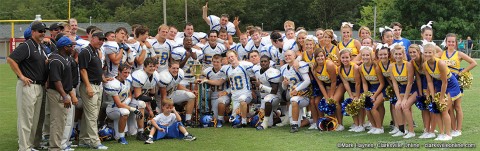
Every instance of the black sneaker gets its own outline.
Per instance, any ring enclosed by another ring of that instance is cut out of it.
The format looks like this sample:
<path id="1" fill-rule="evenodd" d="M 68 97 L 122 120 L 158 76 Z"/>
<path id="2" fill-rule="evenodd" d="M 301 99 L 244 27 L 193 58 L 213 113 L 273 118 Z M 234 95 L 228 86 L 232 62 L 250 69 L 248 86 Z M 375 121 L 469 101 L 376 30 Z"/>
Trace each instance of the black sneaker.
<path id="1" fill-rule="evenodd" d="M 193 124 L 191 120 L 187 120 L 186 122 L 185 120 L 185 127 L 187 127 L 187 128 L 192 126 Z"/>
<path id="2" fill-rule="evenodd" d="M 189 134 L 183 137 L 185 138 L 182 139 L 189 141 L 197 140 L 196 139 L 196 137 L 192 136 L 194 135 Z"/>
<path id="3" fill-rule="evenodd" d="M 137 132 L 137 134 L 136 139 L 142 141 L 146 141 L 146 139 L 147 139 L 143 133 L 144 132 Z"/>
<path id="4" fill-rule="evenodd" d="M 295 125 L 291 125 L 291 129 L 290 132 L 293 133 L 298 132 L 299 131 L 299 127 L 298 124 L 293 124 Z"/>
<path id="5" fill-rule="evenodd" d="M 236 124 L 238 125 L 234 125 L 233 128 L 242 128 L 247 126 L 247 124 Z"/>

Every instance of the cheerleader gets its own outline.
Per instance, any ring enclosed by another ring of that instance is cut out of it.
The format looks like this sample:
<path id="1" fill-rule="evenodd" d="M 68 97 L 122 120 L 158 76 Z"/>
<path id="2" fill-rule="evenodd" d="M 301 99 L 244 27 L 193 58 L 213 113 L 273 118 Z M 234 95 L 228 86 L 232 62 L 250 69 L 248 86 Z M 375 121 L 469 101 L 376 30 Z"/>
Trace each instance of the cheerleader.
<path id="1" fill-rule="evenodd" d="M 398 99 L 395 105 L 396 114 L 396 118 L 398 123 L 399 128 L 399 132 L 391 135 L 395 137 L 399 136 L 403 136 L 403 138 L 410 138 L 415 137 L 413 121 L 413 117 L 411 107 L 416 100 L 417 93 L 416 92 L 417 89 L 416 84 L 414 87 L 414 69 L 411 63 L 405 60 L 405 49 L 403 46 L 396 44 L 393 49 L 393 57 L 396 61 L 394 63 L 390 64 L 391 72 L 390 80 L 391 79 L 393 88 Z M 404 127 L 408 123 L 408 132 L 406 132 Z"/>
<path id="2" fill-rule="evenodd" d="M 315 56 L 314 77 L 325 100 L 330 99 L 334 99 L 336 105 L 335 116 L 337 119 L 339 124 L 335 131 L 344 131 L 343 120 L 343 116 L 341 110 L 341 100 L 345 92 L 343 85 L 340 85 L 340 81 L 337 77 L 337 66 L 330 60 L 326 58 L 326 52 L 322 49 L 317 49 L 315 52 Z M 316 106 L 319 104 L 315 104 L 315 108 Z"/>
<path id="3" fill-rule="evenodd" d="M 324 47 L 325 43 L 323 42 L 324 32 L 325 30 L 321 28 L 317 28 L 315 31 L 315 35 L 318 41 L 317 42 L 316 48 L 320 48 Z"/>
<path id="4" fill-rule="evenodd" d="M 363 87 L 364 92 L 369 91 L 374 95 L 371 96 L 371 100 L 374 106 L 370 109 L 367 108 L 367 113 L 369 116 L 370 123 L 372 124 L 372 129 L 367 133 L 378 134 L 385 133 L 382 126 L 383 120 L 383 115 L 381 115 L 381 111 L 383 107 L 383 95 L 381 95 L 385 84 L 383 75 L 382 75 L 380 67 L 373 61 L 372 48 L 366 47 L 361 50 L 361 55 L 363 63 L 360 67 Z"/>
<path id="5" fill-rule="evenodd" d="M 340 78 L 346 91 L 351 99 L 358 99 L 361 91 L 361 77 L 359 71 L 359 66 L 355 63 L 351 61 L 352 56 L 349 48 L 346 48 L 341 50 L 339 54 L 340 56 L 341 64 L 339 72 L 340 72 Z M 350 130 L 348 131 L 361 132 L 365 131 L 365 127 L 363 126 L 365 118 L 365 110 L 361 109 L 360 109 L 358 114 L 354 116 L 352 116 L 354 124 Z"/>
<path id="6" fill-rule="evenodd" d="M 319 117 L 323 117 L 323 114 L 321 114 L 317 106 L 321 98 L 320 90 L 316 81 L 311 73 L 315 73 L 311 71 L 309 75 L 312 80 L 311 81 L 312 89 L 313 91 L 312 96 L 309 101 L 310 101 L 309 107 L 313 121 L 313 122 L 308 129 L 318 129 L 317 125 L 317 121 Z M 302 56 L 302 61 L 303 61 L 309 64 L 310 68 L 310 70 L 312 70 L 315 63 L 315 57 L 314 50 L 315 44 L 313 38 L 306 38 L 304 43 L 305 45 L 305 51 L 303 51 Z"/>
<path id="7" fill-rule="evenodd" d="M 434 96 L 434 92 L 440 92 L 439 97 L 439 102 L 447 105 L 447 109 L 451 108 L 452 102 L 459 98 L 463 94 L 461 94 L 457 79 L 452 75 L 452 73 L 445 62 L 443 60 L 439 59 L 434 56 L 435 49 L 441 49 L 433 44 L 426 44 L 424 47 L 424 53 L 425 61 L 423 67 L 425 72 L 429 90 L 430 96 Z M 436 121 L 440 129 L 440 133 L 435 140 L 441 140 L 443 141 L 452 139 L 451 130 L 451 121 L 449 113 L 448 115 L 448 110 L 444 110 L 437 114 L 435 114 Z M 448 94 L 447 100 L 445 100 L 445 95 Z M 435 111 L 435 109 L 430 109 L 430 111 Z"/>
<path id="8" fill-rule="evenodd" d="M 393 29 L 387 26 L 383 27 L 379 27 L 379 31 L 381 35 L 382 44 L 378 44 L 376 48 L 381 51 L 385 50 L 389 50 L 387 51 L 388 55 L 383 57 L 387 57 L 389 58 L 384 58 L 384 60 L 382 61 L 382 72 L 384 76 L 389 77 L 388 75 L 392 72 L 388 71 L 387 73 L 386 70 L 383 70 L 384 69 L 388 69 L 390 62 L 393 62 L 392 56 L 388 47 L 392 45 L 394 40 Z M 394 122 L 395 120 L 394 115 L 395 111 L 394 106 L 396 102 L 396 98 L 390 98 L 392 99 L 390 103 L 390 112 L 391 117 L 390 126 L 393 130 L 388 133 L 393 134 L 394 134 L 398 132 L 398 125 Z M 386 78 L 387 84 L 391 86 L 392 84 L 390 78 Z M 377 54 L 377 57 L 379 57 L 379 54 Z"/>
<path id="9" fill-rule="evenodd" d="M 352 51 L 352 56 L 356 56 L 355 57 L 359 54 L 359 49 L 360 51 L 361 44 L 358 40 L 354 39 L 351 37 L 353 33 L 352 30 L 353 26 L 354 25 L 348 22 L 343 22 L 341 28 L 342 36 L 342 40 L 340 41 L 339 48 L 340 50 L 346 48 L 350 48 Z"/>
<path id="10" fill-rule="evenodd" d="M 305 40 L 307 36 L 307 32 L 303 30 L 301 30 L 300 32 L 299 30 L 297 37 L 296 36 L 296 41 L 298 49 L 298 51 L 296 51 L 297 59 L 298 60 L 302 60 L 297 58 L 300 57 L 304 54 L 301 53 L 303 52 L 305 48 L 304 49 L 305 43 L 304 45 L 305 41 Z"/>
<path id="11" fill-rule="evenodd" d="M 450 33 L 446 36 L 446 45 L 447 50 L 437 53 L 437 57 L 440 56 L 440 59 L 445 61 L 450 70 L 454 75 L 456 77 L 463 74 L 468 72 L 474 68 L 477 65 L 476 61 L 464 53 L 456 50 L 457 46 L 456 34 Z M 461 105 L 462 99 L 461 97 L 453 101 L 453 107 L 449 109 L 449 113 L 452 120 L 452 136 L 455 137 L 460 136 L 463 122 L 463 113 Z M 469 63 L 468 67 L 464 68 L 465 69 L 460 69 L 460 64 L 463 59 Z M 460 90 L 463 92 L 463 89 Z"/>
<path id="12" fill-rule="evenodd" d="M 365 26 L 361 26 L 358 31 L 358 33 L 359 41 L 361 42 L 361 46 L 370 46 L 372 48 L 376 48 L 376 45 L 371 37 L 371 32 L 369 28 Z M 370 39 L 370 43 L 366 45 L 365 43 L 364 45 L 364 40 L 366 39 Z"/>
<path id="13" fill-rule="evenodd" d="M 422 64 L 423 62 L 422 51 L 420 47 L 416 44 L 412 44 L 409 48 L 409 54 L 411 59 L 410 63 L 413 65 L 415 72 L 415 80 L 417 89 L 418 97 L 417 98 L 425 97 L 425 94 L 429 94 L 427 87 L 427 82 L 425 74 L 423 68 Z M 420 137 L 418 138 L 433 138 L 436 136 L 434 132 L 435 126 L 433 115 L 434 114 L 429 112 L 427 106 L 428 104 L 423 103 L 419 103 L 417 107 L 421 110 L 422 114 L 422 118 L 424 126 L 424 131 Z M 419 101 L 425 101 L 423 100 L 416 100 Z"/>
<path id="14" fill-rule="evenodd" d="M 337 43 L 334 37 L 334 31 L 330 29 L 326 29 L 323 36 L 323 40 L 325 43 L 324 47 L 321 48 L 325 51 L 326 55 L 326 57 L 332 59 L 332 60 L 338 67 L 340 64 L 340 62 L 338 60 L 339 57 L 338 52 L 339 50 L 337 46 Z M 330 55 L 334 55 L 335 56 L 330 56 Z"/>

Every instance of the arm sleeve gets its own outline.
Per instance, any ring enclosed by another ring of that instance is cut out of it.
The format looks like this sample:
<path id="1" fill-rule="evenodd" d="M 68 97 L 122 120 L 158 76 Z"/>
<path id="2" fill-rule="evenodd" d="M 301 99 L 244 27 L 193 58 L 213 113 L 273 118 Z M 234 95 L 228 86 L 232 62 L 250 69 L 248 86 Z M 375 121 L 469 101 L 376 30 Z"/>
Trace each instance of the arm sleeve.
<path id="1" fill-rule="evenodd" d="M 297 89 L 295 90 L 299 91 L 306 88 L 310 85 L 311 81 L 309 76 L 308 73 L 303 73 L 302 76 L 302 78 L 305 80 L 295 88 Z"/>
<path id="2" fill-rule="evenodd" d="M 30 54 L 29 51 L 28 47 L 26 43 L 22 43 L 24 44 L 20 44 L 20 46 L 19 46 L 8 56 L 16 62 L 19 63 L 23 61 L 24 59 L 28 58 L 29 54 Z"/>

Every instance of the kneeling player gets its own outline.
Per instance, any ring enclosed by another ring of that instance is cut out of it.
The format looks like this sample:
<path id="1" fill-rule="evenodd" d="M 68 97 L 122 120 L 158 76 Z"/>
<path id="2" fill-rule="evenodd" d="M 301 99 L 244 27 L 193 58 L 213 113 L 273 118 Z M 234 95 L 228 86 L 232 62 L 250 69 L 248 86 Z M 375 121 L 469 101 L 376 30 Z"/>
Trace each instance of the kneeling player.
<path id="1" fill-rule="evenodd" d="M 223 84 L 226 80 L 228 78 L 230 82 L 231 92 L 232 96 L 233 108 L 232 117 L 236 117 L 236 111 L 240 109 L 240 114 L 242 119 L 240 124 L 232 126 L 235 128 L 241 128 L 247 126 L 247 112 L 248 104 L 252 101 L 252 96 L 250 80 L 250 75 L 253 74 L 252 68 L 253 66 L 252 62 L 240 61 L 238 60 L 238 56 L 236 52 L 232 50 L 230 50 L 226 53 L 229 64 L 222 67 L 221 72 L 225 72 L 225 76 L 221 79 L 215 80 L 201 80 L 201 82 L 206 82 L 209 84 L 218 86 Z M 229 119 L 232 121 L 235 119 Z"/>
<path id="2" fill-rule="evenodd" d="M 224 120 L 225 109 L 226 105 L 230 103 L 230 99 L 228 95 L 228 87 L 227 82 L 224 82 L 224 83 L 218 86 L 211 86 L 212 94 L 211 92 L 212 110 L 214 114 L 214 117 L 217 117 L 217 127 L 222 127 Z M 203 74 L 207 79 L 211 80 L 215 80 L 222 79 L 225 75 L 225 73 L 220 71 L 222 67 L 221 63 L 222 59 L 221 55 L 216 54 L 218 55 L 214 55 L 212 61 L 213 67 L 210 67 L 204 70 Z"/>
<path id="3" fill-rule="evenodd" d="M 278 93 L 278 84 L 280 83 L 281 77 L 280 70 L 270 67 L 270 59 L 267 55 L 263 55 L 260 60 L 261 69 L 255 72 L 255 76 L 257 80 L 257 85 L 259 86 L 261 98 L 261 111 L 263 111 L 265 116 L 261 125 L 260 129 L 265 129 L 269 126 L 273 126 L 273 120 L 271 117 L 272 109 L 278 108 L 281 94 Z"/>
<path id="4" fill-rule="evenodd" d="M 157 115 L 156 117 L 150 120 L 152 127 L 150 131 L 149 138 L 144 142 L 147 144 L 151 144 L 155 140 L 161 139 L 164 138 L 182 138 L 185 140 L 192 141 L 196 139 L 193 135 L 189 134 L 183 125 L 182 126 L 181 120 L 182 120 L 180 116 L 173 105 L 174 104 L 172 100 L 170 99 L 164 99 L 161 103 L 162 113 Z M 157 133 L 157 135 L 154 134 Z"/>
<path id="5" fill-rule="evenodd" d="M 299 128 L 300 115 L 299 113 L 302 108 L 306 107 L 309 103 L 309 99 L 305 96 L 297 95 L 298 92 L 303 90 L 307 88 L 310 84 L 311 80 L 308 74 L 309 70 L 309 65 L 301 60 L 299 63 L 299 68 L 297 72 L 293 67 L 295 58 L 295 52 L 291 50 L 285 51 L 285 60 L 287 64 L 283 65 L 280 70 L 282 75 L 284 79 L 282 83 L 282 87 L 287 90 L 289 88 L 286 94 L 288 100 L 290 100 L 289 112 L 291 127 L 291 131 L 289 131 L 293 133 L 298 132 Z"/>
<path id="6" fill-rule="evenodd" d="M 184 79 L 184 71 L 181 69 L 179 69 L 179 62 L 175 61 L 170 62 L 168 70 L 161 72 L 158 76 L 158 84 L 160 88 L 160 95 L 163 100 L 167 99 L 172 99 L 175 104 L 180 104 L 187 101 L 186 112 L 186 126 L 191 126 L 192 122 L 191 119 L 194 105 L 195 101 L 195 94 L 179 83 Z"/>
<path id="7" fill-rule="evenodd" d="M 120 74 L 113 80 L 108 82 L 104 84 L 104 89 L 106 93 L 109 97 L 107 97 L 108 107 L 107 105 L 106 112 L 107 116 L 114 121 L 115 137 L 121 144 L 128 144 L 125 138 L 125 128 L 127 124 L 127 120 L 131 111 L 135 114 L 137 118 L 141 119 L 143 116 L 143 108 L 139 109 L 127 105 L 131 103 L 131 93 L 130 88 L 132 79 L 130 75 L 131 70 L 130 66 L 125 64 L 121 64 L 118 69 Z"/>

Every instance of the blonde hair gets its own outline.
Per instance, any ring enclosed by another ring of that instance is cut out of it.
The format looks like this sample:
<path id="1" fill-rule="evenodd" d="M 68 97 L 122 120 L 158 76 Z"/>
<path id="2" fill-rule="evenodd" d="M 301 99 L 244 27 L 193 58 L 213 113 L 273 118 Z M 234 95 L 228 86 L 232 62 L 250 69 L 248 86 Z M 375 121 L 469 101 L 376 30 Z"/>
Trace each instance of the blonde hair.
<path id="1" fill-rule="evenodd" d="M 160 29 L 165 29 L 169 30 L 171 28 L 169 26 L 165 24 L 161 24 L 158 28 L 157 31 L 162 30 Z"/>
<path id="2" fill-rule="evenodd" d="M 340 50 L 339 53 L 340 56 L 346 53 L 349 53 L 349 56 L 352 57 L 352 52 L 351 54 L 352 50 L 351 48 L 344 48 Z"/>
<path id="3" fill-rule="evenodd" d="M 370 36 L 371 34 L 371 32 L 369 28 L 365 26 L 361 26 L 358 31 L 358 36 L 361 37 L 361 31 L 364 30 L 368 32 Z"/>
<path id="4" fill-rule="evenodd" d="M 163 106 L 170 105 L 174 105 L 174 104 L 173 100 L 172 100 L 168 98 L 165 98 L 167 99 L 163 99 L 161 102 L 162 107 Z"/>
<path id="5" fill-rule="evenodd" d="M 295 23 L 292 21 L 288 20 L 284 22 L 284 26 L 287 25 L 291 25 L 294 30 L 295 28 Z"/>
<path id="6" fill-rule="evenodd" d="M 394 51 L 400 50 L 401 50 L 401 51 L 403 54 L 403 60 L 407 60 L 407 55 L 406 57 L 407 54 L 405 52 L 405 47 L 402 45 L 395 45 L 394 48 L 393 48 L 391 53 L 393 54 L 396 52 Z"/>

